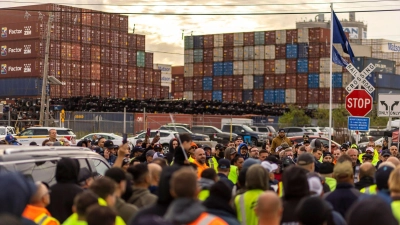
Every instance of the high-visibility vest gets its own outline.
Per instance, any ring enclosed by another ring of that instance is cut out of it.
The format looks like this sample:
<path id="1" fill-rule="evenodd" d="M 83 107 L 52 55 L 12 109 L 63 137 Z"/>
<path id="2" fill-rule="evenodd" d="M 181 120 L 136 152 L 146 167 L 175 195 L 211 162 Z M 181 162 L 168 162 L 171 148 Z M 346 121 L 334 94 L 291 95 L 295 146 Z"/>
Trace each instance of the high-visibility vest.
<path id="1" fill-rule="evenodd" d="M 218 174 L 218 162 L 215 157 L 210 158 L 208 161 L 210 169 L 211 168 L 213 168 Z"/>
<path id="2" fill-rule="evenodd" d="M 400 201 L 392 201 L 391 205 L 392 211 L 392 212 L 394 216 L 400 225 Z"/>
<path id="3" fill-rule="evenodd" d="M 201 190 L 198 195 L 198 199 L 201 201 L 204 201 L 209 197 L 210 191 L 206 189 L 202 190 Z"/>
<path id="4" fill-rule="evenodd" d="M 239 171 L 238 172 L 238 167 L 233 165 L 230 166 L 230 171 L 228 177 L 228 179 L 232 181 L 235 185 L 237 183 Z"/>
<path id="5" fill-rule="evenodd" d="M 38 225 L 46 225 L 50 222 L 52 222 L 52 224 L 58 224 L 58 225 L 60 224 L 59 221 L 52 217 L 47 215 L 46 213 L 43 213 L 41 214 L 37 217 L 34 219 L 34 222 Z"/>
<path id="6" fill-rule="evenodd" d="M 379 161 L 379 152 L 378 154 L 377 150 L 374 150 L 373 158 L 372 163 L 375 167 Z M 358 158 L 361 163 L 363 163 L 362 157 L 367 153 L 363 153 L 361 154 L 360 154 Z"/>
<path id="7" fill-rule="evenodd" d="M 225 221 L 218 217 L 211 214 L 205 213 L 201 213 L 203 214 L 200 214 L 199 218 L 194 221 L 190 223 L 187 224 L 189 225 L 228 225 Z"/>
<path id="8" fill-rule="evenodd" d="M 284 192 L 283 188 L 283 184 L 281 180 L 278 184 L 278 195 L 279 197 L 283 197 Z"/>
<path id="9" fill-rule="evenodd" d="M 259 197 L 264 191 L 260 189 L 254 189 L 256 190 L 251 190 L 247 191 L 243 194 L 239 195 L 235 197 L 235 206 L 237 213 L 238 221 L 242 223 L 240 224 L 253 225 L 258 225 L 258 218 L 256 214 L 255 213 L 254 209 L 257 203 Z"/>
<path id="10" fill-rule="evenodd" d="M 329 177 L 325 177 L 325 182 L 329 187 L 331 192 L 333 192 L 336 188 L 337 183 L 336 179 Z"/>
<path id="11" fill-rule="evenodd" d="M 370 186 L 369 186 L 361 189 L 360 192 L 363 193 L 372 195 L 376 195 L 377 193 L 377 185 L 375 184 Z"/>

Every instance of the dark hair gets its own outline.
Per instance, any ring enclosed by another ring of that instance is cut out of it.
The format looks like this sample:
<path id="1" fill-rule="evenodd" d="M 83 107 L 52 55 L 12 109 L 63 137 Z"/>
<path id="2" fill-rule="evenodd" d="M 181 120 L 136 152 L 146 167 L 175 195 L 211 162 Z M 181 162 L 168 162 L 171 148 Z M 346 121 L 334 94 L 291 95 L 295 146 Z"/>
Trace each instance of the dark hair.
<path id="1" fill-rule="evenodd" d="M 270 153 L 265 149 L 263 149 L 259 151 L 259 154 L 266 153 Z"/>
<path id="2" fill-rule="evenodd" d="M 135 183 L 142 183 L 146 180 L 145 179 L 149 172 L 147 164 L 136 164 L 138 165 L 130 166 L 127 170 L 133 177 L 134 184 Z"/>
<path id="3" fill-rule="evenodd" d="M 243 156 L 239 155 L 237 155 L 232 159 L 231 164 L 231 165 L 235 165 L 233 164 L 237 162 L 239 158 L 243 158 Z"/>
<path id="4" fill-rule="evenodd" d="M 105 206 L 94 205 L 94 206 L 89 207 L 86 218 L 86 221 L 88 225 L 114 225 L 115 223 L 116 218 L 117 214 L 114 211 L 114 210 L 109 207 Z"/>
<path id="5" fill-rule="evenodd" d="M 132 165 L 135 163 L 133 162 L 140 162 L 140 160 L 136 159 L 132 159 L 129 164 Z"/>
<path id="6" fill-rule="evenodd" d="M 119 184 L 122 181 L 126 181 L 127 179 L 125 173 L 122 169 L 117 167 L 112 167 L 114 168 L 111 168 L 105 172 L 105 177 L 108 177 L 115 181 L 115 182 Z"/>
<path id="7" fill-rule="evenodd" d="M 214 179 L 218 176 L 217 175 L 216 171 L 212 168 L 208 168 L 208 169 L 203 170 L 201 174 L 201 178 L 207 178 L 205 179 L 216 180 Z"/>
<path id="8" fill-rule="evenodd" d="M 306 152 L 307 152 L 306 148 L 303 144 L 299 149 L 299 151 Z"/>
<path id="9" fill-rule="evenodd" d="M 90 185 L 89 189 L 99 196 L 101 198 L 105 199 L 109 196 L 114 194 L 116 187 L 116 182 L 110 178 L 106 177 L 102 177 L 97 179 Z"/>
<path id="10" fill-rule="evenodd" d="M 192 142 L 192 138 L 190 134 L 188 133 L 182 133 L 184 134 L 180 134 L 179 136 L 181 143 L 188 142 L 190 142 L 188 143 Z"/>
<path id="11" fill-rule="evenodd" d="M 322 150 L 318 148 L 314 148 L 313 151 L 313 153 L 316 153 L 318 151 L 322 151 Z"/>
<path id="12" fill-rule="evenodd" d="M 196 174 L 192 169 L 183 167 L 174 173 L 172 175 L 170 182 L 170 186 L 171 190 L 173 190 L 178 198 L 192 198 L 194 197 L 197 190 L 197 178 Z"/>
<path id="13" fill-rule="evenodd" d="M 98 204 L 98 196 L 94 193 L 91 191 L 85 191 L 80 193 L 75 197 L 74 201 L 74 205 L 79 216 L 85 216 L 88 208 L 93 205 Z"/>
<path id="14" fill-rule="evenodd" d="M 99 137 L 97 140 L 98 143 L 101 139 L 105 139 L 105 137 Z"/>

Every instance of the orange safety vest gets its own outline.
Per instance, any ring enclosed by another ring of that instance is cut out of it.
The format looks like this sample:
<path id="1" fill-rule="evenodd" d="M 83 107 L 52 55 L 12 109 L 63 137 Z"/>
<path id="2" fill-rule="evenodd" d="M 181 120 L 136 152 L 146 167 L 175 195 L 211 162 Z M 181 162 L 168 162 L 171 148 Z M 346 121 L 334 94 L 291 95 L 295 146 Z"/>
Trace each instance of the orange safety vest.
<path id="1" fill-rule="evenodd" d="M 196 220 L 191 223 L 187 224 L 190 225 L 228 225 L 225 221 L 218 217 L 211 214 L 210 214 L 203 212 Z"/>
<path id="2" fill-rule="evenodd" d="M 59 221 L 51 216 L 51 215 L 47 210 L 46 208 L 37 207 L 32 205 L 27 205 L 22 215 L 26 218 L 31 220 L 35 222 L 38 225 L 60 225 Z"/>

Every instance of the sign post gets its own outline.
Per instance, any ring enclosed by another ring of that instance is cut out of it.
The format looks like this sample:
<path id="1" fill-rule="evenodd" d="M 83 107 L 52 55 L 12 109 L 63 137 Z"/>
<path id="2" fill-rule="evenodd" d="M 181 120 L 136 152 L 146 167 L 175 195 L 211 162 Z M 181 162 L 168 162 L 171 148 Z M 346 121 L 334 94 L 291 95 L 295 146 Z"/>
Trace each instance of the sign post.
<path id="1" fill-rule="evenodd" d="M 60 116 L 60 123 L 61 121 L 60 126 L 60 127 L 64 128 L 65 114 L 64 108 L 62 111 L 61 109 Z"/>

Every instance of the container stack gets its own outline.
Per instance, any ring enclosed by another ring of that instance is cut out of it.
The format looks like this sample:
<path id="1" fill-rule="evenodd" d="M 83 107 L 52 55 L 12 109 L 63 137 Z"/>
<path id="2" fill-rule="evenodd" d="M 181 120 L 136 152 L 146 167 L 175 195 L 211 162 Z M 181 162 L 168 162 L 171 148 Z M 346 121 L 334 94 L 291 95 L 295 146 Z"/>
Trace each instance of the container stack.
<path id="1" fill-rule="evenodd" d="M 37 5 L 0 10 L 1 25 L 2 29 L 1 38 L 1 54 L 0 58 L 1 68 L 0 83 L 9 84 L 6 89 L 2 89 L 0 97 L 15 97 L 22 96 L 27 97 L 40 96 L 44 65 L 48 15 L 48 11 L 53 11 L 53 21 L 50 33 L 51 38 L 49 56 L 48 75 L 53 76 L 60 80 L 64 85 L 50 85 L 49 91 L 51 97 L 93 96 L 122 98 L 126 97 L 139 99 L 152 98 L 159 98 L 161 93 L 161 71 L 153 68 L 153 53 L 145 53 L 145 35 L 128 34 L 128 17 L 126 16 L 54 4 Z M 18 84 L 25 84 L 19 87 Z"/>
<path id="2" fill-rule="evenodd" d="M 330 73 L 330 30 L 322 28 L 305 28 L 299 29 L 206 35 L 196 36 L 186 36 L 184 42 L 184 76 L 175 78 L 175 88 L 172 96 L 182 96 L 188 99 L 198 100 L 203 99 L 207 100 L 244 102 L 249 101 L 280 104 L 295 104 L 312 108 L 325 108 L 329 105 Z M 353 78 L 343 67 L 333 64 L 333 101 L 335 108 L 339 104 L 343 104 L 347 93 L 344 89 Z M 371 48 L 355 45 L 355 55 L 360 57 L 355 65 L 361 67 L 367 62 L 371 61 Z M 392 68 L 394 74 L 396 68 Z M 176 83 L 182 82 L 181 86 Z"/>

